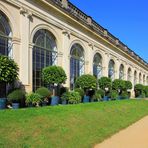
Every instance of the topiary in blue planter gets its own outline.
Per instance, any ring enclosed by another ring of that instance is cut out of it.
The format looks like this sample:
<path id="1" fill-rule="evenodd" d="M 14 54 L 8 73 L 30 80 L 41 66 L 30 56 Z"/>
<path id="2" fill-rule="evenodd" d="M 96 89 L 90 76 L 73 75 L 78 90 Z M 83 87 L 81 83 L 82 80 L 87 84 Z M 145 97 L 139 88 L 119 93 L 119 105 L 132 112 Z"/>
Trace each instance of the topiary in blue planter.
<path id="1" fill-rule="evenodd" d="M 0 109 L 5 109 L 6 107 L 6 98 L 0 98 Z"/>
<path id="2" fill-rule="evenodd" d="M 108 101 L 109 100 L 108 96 L 104 96 L 103 101 Z"/>
<path id="3" fill-rule="evenodd" d="M 12 103 L 12 108 L 15 109 L 19 109 L 19 103 Z"/>
<path id="4" fill-rule="evenodd" d="M 52 96 L 51 99 L 51 106 L 54 106 L 59 104 L 59 97 L 57 96 Z"/>
<path id="5" fill-rule="evenodd" d="M 90 99 L 90 96 L 86 96 L 86 94 L 83 98 L 83 103 L 88 103 Z"/>

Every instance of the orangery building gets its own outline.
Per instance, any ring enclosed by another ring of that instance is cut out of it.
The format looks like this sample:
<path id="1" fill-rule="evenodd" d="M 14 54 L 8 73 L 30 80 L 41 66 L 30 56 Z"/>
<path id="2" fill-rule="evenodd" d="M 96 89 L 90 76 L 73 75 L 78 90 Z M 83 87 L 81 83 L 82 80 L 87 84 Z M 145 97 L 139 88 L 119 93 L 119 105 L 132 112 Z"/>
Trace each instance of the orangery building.
<path id="1" fill-rule="evenodd" d="M 135 52 L 130 49 L 123 43 L 106 29 L 101 26 L 89 16 L 84 13 L 70 2 L 67 0 L 0 0 L 0 54 L 12 57 L 19 66 L 19 79 L 25 87 L 28 92 L 34 90 L 43 85 L 41 74 L 43 68 L 50 65 L 55 65 L 62 66 L 67 75 L 67 80 L 65 86 L 73 90 L 75 79 L 82 74 L 92 74 L 99 78 L 103 76 L 109 77 L 113 80 L 118 79 L 128 80 L 132 82 L 133 86 L 138 83 L 148 85 L 148 63 L 138 56 Z"/>

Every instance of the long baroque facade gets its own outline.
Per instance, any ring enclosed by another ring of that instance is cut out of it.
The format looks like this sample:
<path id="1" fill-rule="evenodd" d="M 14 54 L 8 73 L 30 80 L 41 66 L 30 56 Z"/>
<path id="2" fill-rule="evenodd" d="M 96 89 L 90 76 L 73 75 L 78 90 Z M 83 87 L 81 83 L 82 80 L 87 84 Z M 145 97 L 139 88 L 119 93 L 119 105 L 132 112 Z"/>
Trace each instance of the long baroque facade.
<path id="1" fill-rule="evenodd" d="M 97 23 L 89 16 L 88 16 L 71 3 L 66 0 L 0 0 L 0 54 L 8 55 L 16 61 L 20 68 L 19 75 L 20 80 L 25 87 L 27 91 L 31 91 L 43 85 L 41 77 L 41 71 L 43 67 L 56 64 L 63 67 L 66 72 L 68 78 L 65 85 L 66 86 L 72 89 L 74 86 L 74 82 L 77 77 L 83 74 L 92 74 L 99 78 L 102 76 L 107 76 L 113 79 L 122 79 L 131 81 L 133 85 L 140 83 L 148 86 L 148 64 L 135 53 L 109 32 Z"/>

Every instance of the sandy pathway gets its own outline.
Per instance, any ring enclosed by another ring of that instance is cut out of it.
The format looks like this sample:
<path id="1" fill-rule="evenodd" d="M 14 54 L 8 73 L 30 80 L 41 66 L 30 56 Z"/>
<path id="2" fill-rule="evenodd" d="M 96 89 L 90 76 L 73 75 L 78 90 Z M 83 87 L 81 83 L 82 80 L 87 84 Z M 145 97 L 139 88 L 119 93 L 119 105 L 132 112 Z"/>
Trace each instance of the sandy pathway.
<path id="1" fill-rule="evenodd" d="M 114 135 L 110 138 L 95 146 L 95 148 L 148 148 L 148 116 L 145 117 L 139 121 L 135 123 L 127 128 Z"/>

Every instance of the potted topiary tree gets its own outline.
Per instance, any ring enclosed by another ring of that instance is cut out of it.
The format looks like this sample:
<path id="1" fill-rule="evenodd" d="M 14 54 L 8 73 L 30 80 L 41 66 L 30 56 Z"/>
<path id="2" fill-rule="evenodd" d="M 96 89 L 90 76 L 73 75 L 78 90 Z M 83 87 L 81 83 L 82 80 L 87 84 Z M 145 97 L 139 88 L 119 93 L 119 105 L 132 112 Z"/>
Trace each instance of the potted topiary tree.
<path id="1" fill-rule="evenodd" d="M 42 87 L 38 88 L 35 92 L 39 94 L 39 95 L 43 97 L 41 98 L 42 100 L 42 106 L 46 106 L 49 100 L 48 100 L 51 95 L 51 91 L 50 91 L 45 87 Z"/>
<path id="2" fill-rule="evenodd" d="M 111 100 L 116 100 L 118 97 L 118 92 L 116 90 L 112 90 L 110 93 Z"/>
<path id="3" fill-rule="evenodd" d="M 1 87 L 6 87 L 7 84 L 11 84 L 18 79 L 18 73 L 19 69 L 17 64 L 14 62 L 15 61 L 6 56 L 0 55 L 0 85 L 4 85 Z M 5 88 L 1 89 L 5 91 L 2 92 L 3 95 L 0 96 L 0 109 L 4 109 L 6 106 L 6 99 Z"/>
<path id="4" fill-rule="evenodd" d="M 77 78 L 75 84 L 76 88 L 80 88 L 84 90 L 85 94 L 84 99 L 83 97 L 83 102 L 86 103 L 90 101 L 90 96 L 88 95 L 88 91 L 91 90 L 95 90 L 97 85 L 96 78 L 95 76 L 88 74 L 84 75 L 83 75 Z"/>
<path id="5" fill-rule="evenodd" d="M 45 67 L 42 72 L 43 75 L 43 79 L 45 83 L 53 86 L 53 96 L 51 98 L 51 105 L 54 106 L 52 105 L 57 105 L 59 102 L 59 97 L 56 93 L 55 95 L 55 88 L 58 88 L 59 86 L 60 85 L 66 81 L 67 77 L 65 72 L 62 67 L 58 66 L 48 66 L 50 67 Z"/>
<path id="6" fill-rule="evenodd" d="M 75 88 L 74 91 L 79 93 L 81 97 L 81 101 L 82 100 L 85 94 L 84 90 L 81 88 Z"/>
<path id="7" fill-rule="evenodd" d="M 128 95 L 128 99 L 129 99 L 131 95 L 132 83 L 129 81 L 125 81 L 125 91 L 127 91 Z"/>
<path id="8" fill-rule="evenodd" d="M 119 96 L 118 97 L 119 101 L 121 98 L 122 91 L 126 89 L 125 82 L 124 80 L 119 79 L 115 79 L 112 83 L 112 89 L 117 91 Z"/>
<path id="9" fill-rule="evenodd" d="M 109 99 L 107 95 L 108 95 L 111 89 L 112 83 L 110 78 L 106 77 L 101 77 L 98 81 L 99 87 L 104 90 L 105 94 L 105 95 L 103 99 L 104 101 L 108 101 L 108 99 Z"/>
<path id="10" fill-rule="evenodd" d="M 18 109 L 20 105 L 21 100 L 24 99 L 25 95 L 25 92 L 23 90 L 19 89 L 12 91 L 7 97 L 8 100 L 11 104 L 12 102 L 12 108 L 14 109 Z"/>
<path id="11" fill-rule="evenodd" d="M 144 89 L 145 97 L 148 98 L 148 86 L 144 86 Z"/>
<path id="12" fill-rule="evenodd" d="M 144 89 L 144 86 L 141 84 L 136 84 L 134 88 L 135 92 L 135 97 L 137 98 L 141 98 L 143 96 L 141 96 Z"/>

